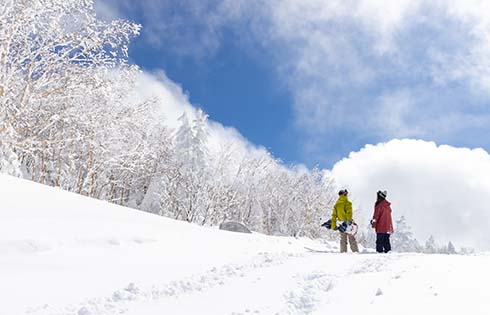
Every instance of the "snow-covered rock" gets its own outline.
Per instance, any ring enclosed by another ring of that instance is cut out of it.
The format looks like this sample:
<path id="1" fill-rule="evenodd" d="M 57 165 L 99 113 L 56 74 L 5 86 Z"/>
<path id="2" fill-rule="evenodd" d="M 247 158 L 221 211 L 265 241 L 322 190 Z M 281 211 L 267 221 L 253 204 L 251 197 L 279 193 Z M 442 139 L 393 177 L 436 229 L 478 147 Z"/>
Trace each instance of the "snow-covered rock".
<path id="1" fill-rule="evenodd" d="M 232 221 L 228 221 L 220 224 L 219 229 L 229 231 L 243 233 L 251 233 L 250 229 L 247 228 L 244 224 L 237 222 Z"/>

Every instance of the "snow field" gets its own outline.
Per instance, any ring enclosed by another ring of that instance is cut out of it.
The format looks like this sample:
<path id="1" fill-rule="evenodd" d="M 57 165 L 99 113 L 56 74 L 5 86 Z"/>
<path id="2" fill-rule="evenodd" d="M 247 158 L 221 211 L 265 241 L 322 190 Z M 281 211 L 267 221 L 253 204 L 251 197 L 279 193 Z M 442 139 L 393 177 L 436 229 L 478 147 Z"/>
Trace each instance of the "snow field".
<path id="1" fill-rule="evenodd" d="M 227 232 L 168 219 L 98 201 L 26 181 L 0 175 L 0 187 L 4 193 L 0 210 L 0 314 L 60 315 L 65 314 L 88 315 L 126 314 L 130 315 L 193 314 L 232 315 L 261 314 L 266 315 L 333 314 L 462 314 L 488 314 L 490 295 L 487 285 L 490 281 L 490 254 L 466 256 L 450 255 L 398 254 L 337 254 L 338 245 L 311 240 Z"/>

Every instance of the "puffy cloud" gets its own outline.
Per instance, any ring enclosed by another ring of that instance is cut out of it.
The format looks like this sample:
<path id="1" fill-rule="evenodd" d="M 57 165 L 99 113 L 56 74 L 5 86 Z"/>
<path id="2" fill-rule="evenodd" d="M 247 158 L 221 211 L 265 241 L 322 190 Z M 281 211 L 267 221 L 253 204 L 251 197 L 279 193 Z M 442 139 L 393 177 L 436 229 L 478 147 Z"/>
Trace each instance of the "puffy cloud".
<path id="1" fill-rule="evenodd" d="M 418 140 L 403 139 L 375 145 L 367 145 L 360 151 L 354 152 L 334 165 L 332 173 L 339 185 L 347 187 L 351 192 L 351 196 L 365 218 L 371 218 L 377 190 L 388 190 L 388 199 L 392 204 L 394 219 L 404 215 L 422 244 L 431 234 L 440 242 L 452 241 L 460 245 L 472 246 L 482 249 L 490 250 L 490 183 L 487 178 L 490 173 L 490 154 L 482 149 L 458 148 L 446 145 L 437 146 L 435 143 Z"/>

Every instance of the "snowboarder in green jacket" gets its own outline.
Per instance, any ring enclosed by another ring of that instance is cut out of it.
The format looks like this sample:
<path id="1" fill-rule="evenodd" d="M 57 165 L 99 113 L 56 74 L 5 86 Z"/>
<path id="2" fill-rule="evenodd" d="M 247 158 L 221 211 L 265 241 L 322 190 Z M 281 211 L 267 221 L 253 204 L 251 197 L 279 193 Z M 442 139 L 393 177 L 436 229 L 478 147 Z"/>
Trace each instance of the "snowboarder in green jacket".
<path id="1" fill-rule="evenodd" d="M 332 215 L 331 224 L 331 228 L 335 230 L 337 226 L 337 220 L 344 221 L 352 223 L 353 221 L 352 203 L 347 198 L 348 193 L 347 189 L 339 190 L 339 197 L 333 208 Z M 347 242 L 349 242 L 352 252 L 359 252 L 357 242 L 354 235 L 349 234 L 341 232 L 340 235 L 340 252 L 342 253 L 347 252 Z"/>

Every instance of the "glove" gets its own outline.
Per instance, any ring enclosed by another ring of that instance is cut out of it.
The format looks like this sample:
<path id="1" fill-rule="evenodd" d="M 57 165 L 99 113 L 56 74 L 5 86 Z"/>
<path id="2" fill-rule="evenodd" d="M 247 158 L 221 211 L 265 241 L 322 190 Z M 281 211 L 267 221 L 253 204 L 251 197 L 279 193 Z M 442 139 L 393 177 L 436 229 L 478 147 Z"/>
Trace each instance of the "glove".
<path id="1" fill-rule="evenodd" d="M 327 228 L 327 229 L 331 229 L 331 220 L 329 220 L 325 222 L 320 226 Z"/>
<path id="2" fill-rule="evenodd" d="M 373 218 L 370 222 L 372 228 L 375 228 L 376 226 L 376 220 L 374 219 Z"/>

